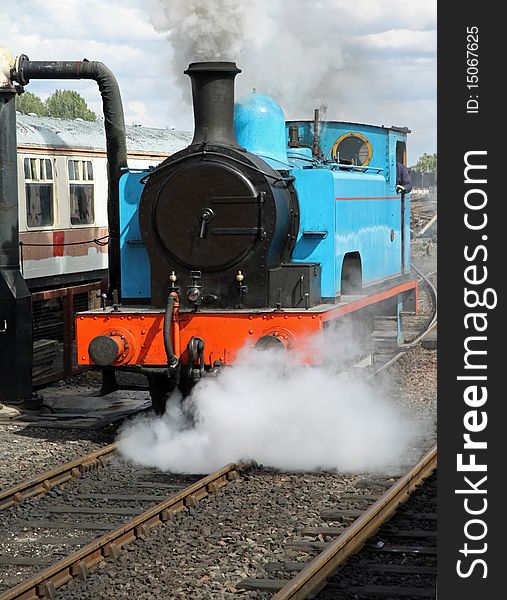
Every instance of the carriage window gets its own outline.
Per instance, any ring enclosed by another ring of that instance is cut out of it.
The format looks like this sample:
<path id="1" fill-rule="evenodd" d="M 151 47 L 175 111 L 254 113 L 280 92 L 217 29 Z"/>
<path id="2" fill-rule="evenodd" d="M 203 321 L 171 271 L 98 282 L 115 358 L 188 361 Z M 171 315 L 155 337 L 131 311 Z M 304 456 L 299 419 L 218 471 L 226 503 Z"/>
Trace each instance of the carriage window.
<path id="1" fill-rule="evenodd" d="M 48 227 L 54 225 L 54 203 L 53 199 L 54 193 L 53 168 L 51 159 L 29 158 L 24 158 L 24 165 L 27 223 L 27 227 Z"/>
<path id="2" fill-rule="evenodd" d="M 94 193 L 93 170 L 92 162 L 83 160 L 68 160 L 68 169 L 70 192 L 71 225 L 81 225 L 92 224 L 94 221 Z"/>
<path id="3" fill-rule="evenodd" d="M 372 147 L 368 139 L 362 134 L 354 132 L 355 133 L 346 133 L 338 138 L 332 148 L 332 155 L 334 160 L 341 163 L 363 166 L 367 166 L 370 162 L 372 157 Z"/>

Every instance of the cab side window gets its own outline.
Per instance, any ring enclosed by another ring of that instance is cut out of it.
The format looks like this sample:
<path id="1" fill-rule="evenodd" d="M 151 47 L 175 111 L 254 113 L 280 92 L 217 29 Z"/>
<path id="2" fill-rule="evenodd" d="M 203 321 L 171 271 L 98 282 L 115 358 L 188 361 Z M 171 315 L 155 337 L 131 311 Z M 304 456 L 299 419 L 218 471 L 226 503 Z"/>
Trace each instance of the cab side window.
<path id="1" fill-rule="evenodd" d="M 54 225 L 54 191 L 53 164 L 51 159 L 39 158 L 24 158 L 24 170 L 26 205 L 27 227 L 32 228 L 50 227 Z"/>
<path id="2" fill-rule="evenodd" d="M 93 166 L 91 161 L 83 160 L 68 160 L 69 189 L 71 220 L 71 225 L 86 225 L 93 224 L 94 220 L 94 181 Z"/>
<path id="3" fill-rule="evenodd" d="M 335 142 L 332 151 L 333 160 L 343 164 L 350 164 L 358 166 L 368 166 L 371 160 L 373 151 L 370 141 L 362 134 L 358 132 L 348 132 L 339 137 Z"/>

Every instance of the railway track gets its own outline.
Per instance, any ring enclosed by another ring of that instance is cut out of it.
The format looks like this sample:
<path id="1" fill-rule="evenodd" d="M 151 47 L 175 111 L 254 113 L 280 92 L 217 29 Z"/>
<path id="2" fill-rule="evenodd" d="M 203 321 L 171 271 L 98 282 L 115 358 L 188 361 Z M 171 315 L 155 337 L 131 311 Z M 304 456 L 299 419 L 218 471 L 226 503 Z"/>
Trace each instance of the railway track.
<path id="1" fill-rule="evenodd" d="M 159 473 L 151 469 L 135 469 L 135 473 L 118 460 L 113 445 L 30 481 L 30 485 L 24 484 L 25 496 L 20 496 L 20 485 L 3 494 L 5 507 L 11 501 L 10 509 L 0 512 L 2 528 L 5 532 L 0 568 L 8 576 L 3 582 L 5 592 L 0 588 L 0 599 L 55 597 L 58 588 L 73 579 L 81 580 L 87 577 L 89 570 L 104 558 L 117 558 L 123 546 L 136 539 L 147 536 L 152 526 L 172 520 L 173 512 L 193 507 L 198 500 L 215 491 L 237 476 L 236 468 L 231 465 L 203 479 Z M 302 536 L 314 538 L 292 543 L 293 548 L 306 553 L 318 551 L 329 545 L 328 536 L 343 533 L 349 521 L 363 511 L 365 504 L 371 501 L 376 490 L 388 487 L 392 482 L 377 477 L 373 480 L 365 480 L 356 494 L 342 497 L 340 507 L 322 516 L 333 521 L 325 529 L 312 527 L 302 532 Z M 63 478 L 64 473 L 75 475 L 75 481 L 65 480 L 63 487 L 54 477 Z M 267 585 L 261 581 L 261 589 L 279 589 L 278 581 Z M 259 580 L 255 580 L 243 588 L 258 589 Z M 275 572 L 288 566 L 272 564 L 270 568 Z M 305 563 L 297 562 L 296 567 L 288 565 L 289 570 L 300 568 Z M 2 515 L 13 512 L 10 519 L 2 520 Z M 169 496 L 162 500 L 162 492 Z"/>
<path id="2" fill-rule="evenodd" d="M 3 534 L 2 553 L 0 557 L 0 600 L 54 598 L 58 588 L 74 578 L 84 579 L 92 568 L 107 557 L 117 558 L 124 546 L 137 539 L 147 536 L 151 528 L 172 520 L 174 514 L 193 507 L 203 498 L 217 491 L 238 476 L 235 465 L 230 464 L 205 477 L 161 473 L 157 470 L 137 467 L 128 464 L 117 455 L 115 443 L 2 492 L 0 496 L 0 518 Z"/>
<path id="3" fill-rule="evenodd" d="M 104 448 L 0 493 L 0 522 L 5 533 L 0 563 L 0 600 L 54 598 L 59 587 L 74 579 L 85 579 L 92 568 L 107 557 L 116 558 L 127 543 L 147 536 L 152 527 L 172 520 L 173 513 L 192 508 L 201 499 L 216 491 L 238 476 L 237 468 L 231 464 L 206 477 L 176 475 L 130 465 L 118 457 L 116 443 Z M 307 564 L 303 561 L 282 564 L 272 563 L 267 570 L 279 578 L 243 580 L 237 588 L 277 591 L 275 598 L 306 598 L 328 582 L 328 597 L 374 597 L 371 590 L 398 598 L 393 580 L 401 576 L 405 584 L 413 571 L 419 578 L 417 588 L 422 577 L 432 578 L 434 567 L 411 563 L 398 565 L 393 556 L 417 554 L 417 545 L 401 544 L 399 532 L 382 530 L 380 539 L 366 542 L 407 496 L 436 465 L 436 448 L 419 480 L 416 474 L 399 493 L 386 502 L 407 476 L 378 499 L 373 491 L 388 485 L 377 478 L 366 492 L 342 497 L 342 506 L 329 516 L 335 518 L 330 525 L 303 530 L 303 541 L 292 543 L 294 548 L 310 553 L 322 550 L 322 555 Z M 436 324 L 436 312 L 424 322 L 424 329 L 399 352 L 381 365 L 372 365 L 368 377 L 374 377 L 386 369 L 420 341 Z M 371 560 L 363 558 L 349 560 L 347 567 L 342 568 L 343 562 L 362 545 L 377 558 Z M 418 532 L 411 538 L 407 527 L 417 530 L 417 524 L 405 524 L 401 538 L 430 540 L 435 536 Z M 388 536 L 398 532 L 396 547 L 385 541 Z M 390 562 L 384 569 L 379 556 L 390 556 Z M 300 573 L 288 583 L 287 576 L 304 566 Z M 363 580 L 371 575 L 375 580 L 375 588 Z M 391 585 L 379 583 L 384 574 Z M 355 565 L 356 573 L 347 574 Z M 339 579 L 331 574 L 339 570 Z M 378 511 L 379 502 L 386 504 Z"/>
<path id="4" fill-rule="evenodd" d="M 364 547 L 356 556 L 352 557 L 344 567 L 330 578 L 322 593 L 316 597 L 320 600 L 327 600 L 334 598 L 349 600 L 360 598 L 436 598 L 436 557 L 437 553 L 436 508 L 436 472 L 433 472 L 419 489 L 415 490 L 407 501 Z"/>
<path id="5" fill-rule="evenodd" d="M 241 589 L 275 592 L 272 600 L 299 600 L 316 597 L 323 600 L 338 598 L 345 600 L 368 598 L 434 598 L 436 582 L 436 484 L 437 450 L 436 445 L 417 462 L 417 464 L 379 497 L 368 495 L 344 495 L 337 509 L 324 511 L 321 516 L 326 522 L 325 526 L 306 529 L 301 534 L 309 539 L 291 545 L 308 554 L 322 551 L 310 561 L 300 561 L 273 563 L 267 567 L 277 578 L 247 578 L 237 586 Z M 359 509 L 342 508 L 342 504 L 353 501 Z M 298 573 L 290 579 L 286 579 L 294 571 Z"/>
<path id="6" fill-rule="evenodd" d="M 117 558 L 123 546 L 148 534 L 152 526 L 171 521 L 174 513 L 194 506 L 200 500 L 239 476 L 235 466 L 230 465 L 204 478 L 163 474 L 150 469 L 125 470 L 126 464 L 119 460 L 113 445 L 30 481 L 25 498 L 16 496 L 16 505 L 0 513 L 0 518 L 16 510 L 8 519 L 3 519 L 4 540 L 0 570 L 7 574 L 0 589 L 0 599 L 54 598 L 58 588 L 73 579 L 84 580 L 91 568 L 106 558 Z M 425 552 L 420 542 L 434 541 L 435 510 L 427 508 L 427 499 L 419 500 L 420 507 L 394 515 L 400 522 L 391 521 L 389 529 L 381 529 L 396 509 L 436 467 L 436 448 L 433 448 L 410 472 L 395 483 L 381 477 L 363 480 L 354 494 L 343 494 L 338 506 L 322 511 L 323 527 L 309 527 L 301 532 L 302 540 L 289 543 L 292 549 L 307 555 L 322 551 L 312 562 L 270 563 L 267 567 L 278 579 L 246 579 L 236 587 L 251 590 L 277 591 L 276 599 L 310 597 L 327 582 L 324 599 L 338 597 L 342 598 L 374 597 L 379 590 L 387 593 L 387 597 L 413 597 L 397 594 L 393 579 L 402 578 L 405 592 L 413 574 L 417 579 L 414 588 L 421 587 L 421 577 L 434 577 L 435 549 Z M 76 478 L 62 486 L 56 482 L 48 489 L 42 485 L 51 479 L 50 474 L 72 473 Z M 343 564 L 360 546 L 364 548 L 357 561 L 352 560 L 342 569 Z M 424 588 L 415 597 L 431 597 Z M 19 491 L 20 485 L 10 490 L 12 499 Z M 299 570 L 295 579 L 287 582 L 287 576 Z M 75 474 L 79 462 L 83 465 L 80 476 Z M 378 490 L 387 489 L 386 493 L 378 498 Z M 374 577 L 374 588 L 365 578 Z M 353 596 L 362 587 L 363 595 Z M 424 562 L 429 557 L 433 565 Z M 331 575 L 338 570 L 339 576 Z"/>
<path id="7" fill-rule="evenodd" d="M 409 351 L 415 348 L 425 340 L 432 332 L 436 330 L 438 324 L 437 315 L 437 291 L 431 280 L 437 273 L 425 275 L 413 265 L 411 266 L 420 278 L 420 282 L 424 284 L 429 301 L 432 307 L 431 315 L 411 316 L 402 319 L 408 330 L 412 330 L 412 334 L 405 332 L 409 339 L 400 344 L 397 344 L 394 350 L 388 338 L 386 341 L 387 352 L 382 358 L 382 349 L 380 355 L 376 359 L 377 364 L 372 367 L 371 372 L 367 373 L 367 379 L 373 379 L 391 367 Z"/>

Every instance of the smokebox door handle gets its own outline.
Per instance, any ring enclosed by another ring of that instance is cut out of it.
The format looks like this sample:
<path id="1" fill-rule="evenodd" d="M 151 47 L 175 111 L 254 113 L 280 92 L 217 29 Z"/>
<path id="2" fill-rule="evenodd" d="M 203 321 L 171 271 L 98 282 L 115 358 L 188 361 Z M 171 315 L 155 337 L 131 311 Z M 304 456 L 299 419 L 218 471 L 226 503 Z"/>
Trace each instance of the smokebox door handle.
<path id="1" fill-rule="evenodd" d="M 201 220 L 200 239 L 202 239 L 205 237 L 206 229 L 206 225 L 213 220 L 214 216 L 213 210 L 209 208 L 205 208 L 200 212 L 199 219 Z"/>

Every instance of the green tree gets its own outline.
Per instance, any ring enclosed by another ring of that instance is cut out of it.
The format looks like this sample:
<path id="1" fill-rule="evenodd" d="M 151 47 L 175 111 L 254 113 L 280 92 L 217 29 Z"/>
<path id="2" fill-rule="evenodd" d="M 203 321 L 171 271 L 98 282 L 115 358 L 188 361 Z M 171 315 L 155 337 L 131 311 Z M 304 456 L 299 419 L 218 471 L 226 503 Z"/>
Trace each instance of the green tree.
<path id="1" fill-rule="evenodd" d="M 48 110 L 49 116 L 65 119 L 73 119 L 80 118 L 89 121 L 96 121 L 96 114 L 89 109 L 83 97 L 77 92 L 69 90 L 57 90 L 46 100 L 46 106 Z"/>
<path id="2" fill-rule="evenodd" d="M 39 116 L 48 116 L 48 110 L 46 106 L 40 98 L 34 94 L 30 92 L 23 92 L 25 93 L 16 96 L 16 110 L 23 114 L 33 113 Z"/>
<path id="3" fill-rule="evenodd" d="M 437 153 L 431 154 L 424 153 L 422 156 L 420 156 L 416 164 L 412 169 L 415 171 L 422 172 L 437 173 Z"/>

